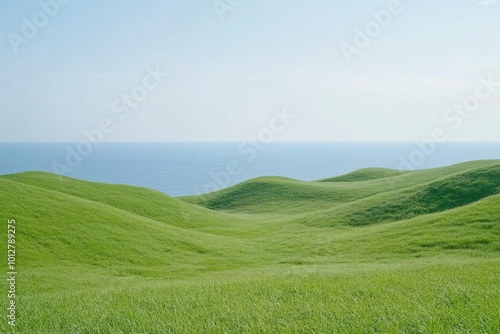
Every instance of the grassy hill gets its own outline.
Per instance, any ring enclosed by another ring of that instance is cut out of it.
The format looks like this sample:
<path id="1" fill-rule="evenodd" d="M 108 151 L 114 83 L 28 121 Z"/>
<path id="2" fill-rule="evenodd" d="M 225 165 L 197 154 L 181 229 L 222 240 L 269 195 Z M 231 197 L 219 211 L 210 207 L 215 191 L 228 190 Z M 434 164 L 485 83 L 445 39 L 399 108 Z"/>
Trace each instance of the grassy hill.
<path id="1" fill-rule="evenodd" d="M 385 174 L 393 175 L 388 177 L 380 177 L 381 169 L 369 169 L 351 173 L 347 176 L 313 182 L 305 182 L 286 178 L 270 177 L 257 178 L 217 192 L 200 196 L 180 198 L 186 201 L 219 211 L 258 213 L 284 213 L 288 215 L 292 213 L 300 213 L 327 209 L 379 194 L 387 193 L 393 191 L 400 191 L 431 182 L 457 174 L 489 167 L 496 167 L 500 166 L 500 161 L 477 161 L 436 169 L 407 172 L 383 170 Z M 361 180 L 354 182 L 349 175 L 358 175 Z M 346 179 L 350 181 L 337 181 Z M 373 171 L 372 175 L 367 171 Z"/>
<path id="2" fill-rule="evenodd" d="M 13 330 L 3 321 L 0 325 L 0 333 L 232 333 L 261 332 L 372 333 L 376 332 L 407 333 L 494 333 L 500 325 L 500 161 L 479 161 L 442 168 L 408 172 L 379 169 L 366 169 L 335 178 L 311 182 L 275 177 L 258 178 L 211 194 L 193 197 L 173 198 L 155 191 L 129 186 L 93 183 L 37 172 L 0 176 L 0 217 L 5 244 L 7 219 L 16 219 L 17 232 L 18 302 L 18 326 Z M 5 293 L 2 305 L 8 305 Z M 9 291 L 5 280 L 2 289 Z"/>
<path id="3" fill-rule="evenodd" d="M 366 181 L 384 178 L 403 175 L 408 172 L 383 168 L 366 168 L 360 170 L 354 171 L 350 173 L 336 177 L 328 178 L 319 181 L 322 182 L 349 182 Z"/>

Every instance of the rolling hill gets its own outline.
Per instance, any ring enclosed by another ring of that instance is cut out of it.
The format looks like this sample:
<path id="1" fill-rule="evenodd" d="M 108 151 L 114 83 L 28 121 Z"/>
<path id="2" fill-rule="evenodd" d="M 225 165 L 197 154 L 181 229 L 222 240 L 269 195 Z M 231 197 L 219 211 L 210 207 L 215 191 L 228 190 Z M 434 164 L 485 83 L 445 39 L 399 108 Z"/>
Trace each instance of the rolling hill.
<path id="1" fill-rule="evenodd" d="M 176 198 L 151 190 L 129 186 L 94 183 L 38 172 L 31 172 L 0 176 L 0 219 L 5 237 L 8 219 L 16 219 L 19 281 L 19 324 L 14 330 L 4 322 L 0 326 L 1 333 L 160 333 L 311 332 L 324 333 L 421 332 L 494 333 L 500 325 L 500 161 L 477 161 L 443 168 L 406 172 L 381 169 L 365 169 L 342 176 L 311 182 L 275 177 L 261 177 L 208 195 Z"/>

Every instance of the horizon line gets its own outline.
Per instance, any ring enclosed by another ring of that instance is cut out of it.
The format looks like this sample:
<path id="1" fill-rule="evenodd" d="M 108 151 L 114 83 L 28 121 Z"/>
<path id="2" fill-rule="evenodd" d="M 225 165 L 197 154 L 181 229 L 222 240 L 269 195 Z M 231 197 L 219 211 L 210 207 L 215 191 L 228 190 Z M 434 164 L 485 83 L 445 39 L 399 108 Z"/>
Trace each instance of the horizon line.
<path id="1" fill-rule="evenodd" d="M 297 140 L 298 141 L 277 141 L 266 143 L 266 145 L 295 143 L 312 144 L 330 144 L 353 143 L 389 143 L 412 144 L 418 143 L 423 141 L 415 140 L 412 141 L 408 140 L 397 140 L 393 141 L 385 140 L 365 141 L 355 140 L 319 141 L 313 140 L 305 140 L 301 141 Z M 98 143 L 97 147 L 102 144 L 231 144 L 244 142 L 246 141 L 106 141 Z M 0 141 L 0 144 L 69 144 L 78 143 L 82 141 Z M 442 144 L 463 143 L 500 143 L 500 139 L 498 140 L 453 140 L 437 143 L 438 145 Z"/>

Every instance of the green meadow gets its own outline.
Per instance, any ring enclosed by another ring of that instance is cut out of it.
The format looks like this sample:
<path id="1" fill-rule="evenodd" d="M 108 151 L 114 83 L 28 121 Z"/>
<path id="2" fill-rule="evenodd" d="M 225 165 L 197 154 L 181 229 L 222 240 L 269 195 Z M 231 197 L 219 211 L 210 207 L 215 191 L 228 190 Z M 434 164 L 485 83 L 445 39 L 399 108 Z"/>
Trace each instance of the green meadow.
<path id="1" fill-rule="evenodd" d="M 1 288 L 3 310 L 0 333 L 349 333 L 500 333 L 500 164 L 499 160 L 471 162 L 442 168 L 406 172 L 375 168 L 356 171 L 340 177 L 308 182 L 279 177 L 262 177 L 207 195 L 176 198 L 151 190 L 129 186 L 93 183 L 40 172 L 31 172 L 0 176 L 0 216 L 4 254 L 7 260 L 7 221 L 16 220 L 16 327 L 8 325 L 7 313 L 9 285 L 4 278 Z M 3 268 L 8 272 L 6 259 Z"/>

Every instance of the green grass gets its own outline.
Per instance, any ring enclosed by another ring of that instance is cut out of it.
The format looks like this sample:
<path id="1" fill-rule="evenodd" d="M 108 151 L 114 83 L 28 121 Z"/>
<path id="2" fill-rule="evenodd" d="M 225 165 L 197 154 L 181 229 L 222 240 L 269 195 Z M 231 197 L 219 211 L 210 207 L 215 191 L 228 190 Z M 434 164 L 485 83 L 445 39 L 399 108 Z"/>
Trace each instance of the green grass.
<path id="1" fill-rule="evenodd" d="M 500 325 L 500 161 L 479 161 L 437 169 L 403 172 L 380 169 L 367 169 L 313 183 L 274 177 L 257 178 L 215 193 L 195 197 L 173 198 L 155 191 L 127 186 L 93 183 L 37 172 L 0 176 L 0 219 L 5 250 L 7 219 L 16 219 L 17 232 L 18 302 L 18 326 L 13 330 L 4 320 L 0 324 L 0 333 L 393 333 L 497 333 Z M 8 291 L 5 280 L 1 288 Z M 4 292 L 3 305 L 8 302 Z"/>
<path id="2" fill-rule="evenodd" d="M 406 171 L 402 171 L 383 168 L 367 168 L 359 170 L 341 176 L 324 179 L 319 182 L 351 182 L 366 181 L 378 179 L 403 175 L 407 173 Z"/>

